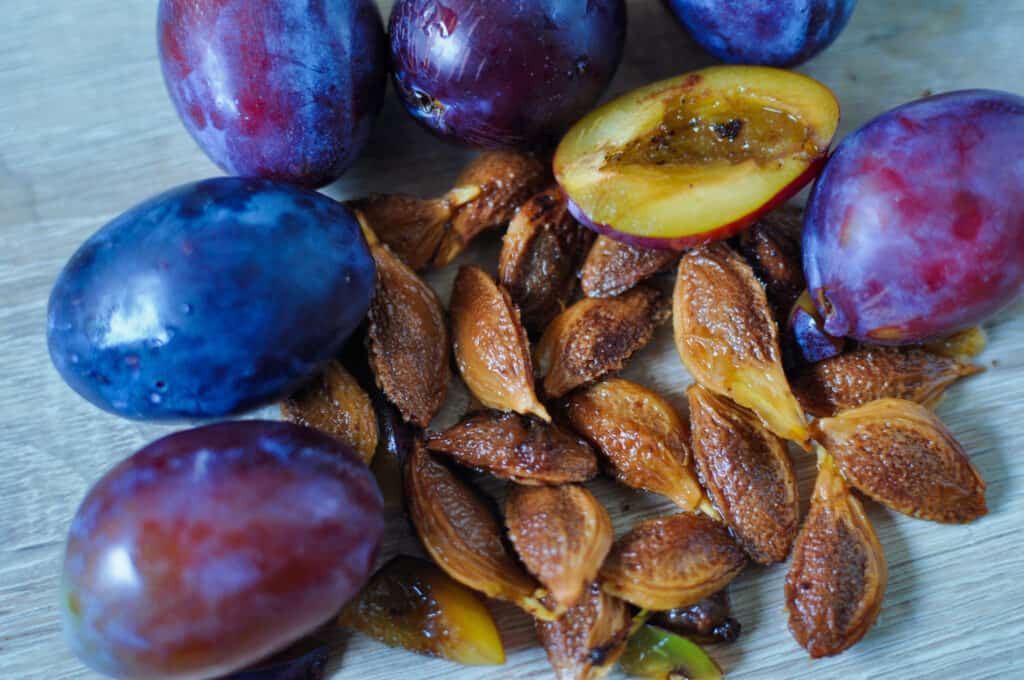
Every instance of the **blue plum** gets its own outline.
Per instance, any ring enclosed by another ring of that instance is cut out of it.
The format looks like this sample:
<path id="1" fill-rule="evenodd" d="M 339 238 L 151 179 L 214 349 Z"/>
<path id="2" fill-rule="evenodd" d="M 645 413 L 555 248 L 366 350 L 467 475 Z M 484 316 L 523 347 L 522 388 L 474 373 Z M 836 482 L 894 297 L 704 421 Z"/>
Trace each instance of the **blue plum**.
<path id="1" fill-rule="evenodd" d="M 389 27 L 395 85 L 408 112 L 428 129 L 451 140 L 482 148 L 525 148 L 554 141 L 595 104 L 612 77 L 621 59 L 626 29 L 626 6 L 624 0 L 534 0 L 530 2 L 499 0 L 397 0 L 392 11 Z"/>
<path id="2" fill-rule="evenodd" d="M 370 471 L 353 452 L 323 433 L 288 423 L 252 420 L 221 423 L 176 433 L 151 443 L 109 471 L 89 492 L 72 520 L 65 552 L 61 604 L 66 637 L 76 654 L 92 668 L 118 678 L 205 678 L 236 671 L 299 638 L 335 615 L 369 578 L 384 530 L 380 493 Z"/>
<path id="3" fill-rule="evenodd" d="M 387 70 L 387 47 L 380 16 L 372 0 L 278 0 L 274 2 L 253 2 L 249 0 L 160 0 L 157 38 L 164 77 L 171 98 L 187 130 L 212 160 L 230 174 L 265 177 L 316 187 L 336 179 L 350 166 L 364 146 L 383 99 Z"/>
<path id="4" fill-rule="evenodd" d="M 857 0 L 666 0 L 668 5 L 698 43 L 708 52 L 725 62 L 777 66 L 792 66 L 806 61 L 830 45 L 844 28 L 853 12 Z"/>
<path id="5" fill-rule="evenodd" d="M 367 312 L 375 281 L 375 266 L 358 224 L 346 207 L 315 192 L 262 179 L 217 178 L 177 187 L 126 212 L 88 239 L 66 264 L 51 293 L 48 312 L 48 343 L 54 366 L 71 387 L 94 404 L 116 414 L 139 419 L 209 418 L 240 412 L 268 403 L 291 391 L 336 352 Z"/>
<path id="6" fill-rule="evenodd" d="M 811 295 L 829 334 L 882 344 L 906 344 L 946 335 L 983 321 L 1020 293 L 1024 280 L 1024 97 L 992 90 L 971 90 L 942 94 L 906 104 L 875 118 L 843 141 L 820 176 L 807 204 L 803 237 L 804 269 Z"/>

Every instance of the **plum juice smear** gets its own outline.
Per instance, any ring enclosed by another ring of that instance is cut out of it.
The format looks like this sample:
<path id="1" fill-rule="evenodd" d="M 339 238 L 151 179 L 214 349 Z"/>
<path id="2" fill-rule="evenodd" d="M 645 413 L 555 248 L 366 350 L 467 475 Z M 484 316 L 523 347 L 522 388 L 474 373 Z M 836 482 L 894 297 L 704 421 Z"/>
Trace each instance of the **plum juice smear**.
<path id="1" fill-rule="evenodd" d="M 798 116 L 767 103 L 747 100 L 735 95 L 704 99 L 681 96 L 677 104 L 668 108 L 661 121 L 650 134 L 630 142 L 619 149 L 606 155 L 606 164 L 625 164 L 686 166 L 722 162 L 733 164 L 751 160 L 761 164 L 770 162 L 784 156 L 802 156 L 809 161 L 819 155 L 821 149 L 812 137 L 812 131 Z"/>

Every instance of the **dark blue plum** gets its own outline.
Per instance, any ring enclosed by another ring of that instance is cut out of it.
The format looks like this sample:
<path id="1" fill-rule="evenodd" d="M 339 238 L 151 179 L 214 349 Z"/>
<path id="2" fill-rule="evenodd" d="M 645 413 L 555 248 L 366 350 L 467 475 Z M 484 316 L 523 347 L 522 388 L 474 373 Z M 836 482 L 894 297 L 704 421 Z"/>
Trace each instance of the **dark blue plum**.
<path id="1" fill-rule="evenodd" d="M 397 0 L 392 11 L 389 28 L 395 85 L 406 108 L 426 128 L 448 139 L 481 148 L 526 148 L 552 142 L 594 105 L 610 81 L 621 59 L 626 27 L 625 0 L 430 0 Z"/>
<path id="2" fill-rule="evenodd" d="M 816 183 L 808 201 L 803 234 L 803 264 L 811 298 L 824 320 L 824 330 L 831 335 L 851 337 L 864 342 L 895 345 L 915 343 L 947 335 L 980 323 L 1016 298 L 1024 284 L 1024 97 L 992 90 L 970 90 L 947 93 L 911 102 L 876 117 L 847 138 L 837 148 Z"/>
<path id="3" fill-rule="evenodd" d="M 297 387 L 339 349 L 367 312 L 375 281 L 375 266 L 358 224 L 348 209 L 320 193 L 261 179 L 218 178 L 177 187 L 126 212 L 88 239 L 66 264 L 51 293 L 48 312 L 48 343 L 54 366 L 73 389 L 97 406 L 119 415 L 142 419 L 210 418 L 240 412 L 271 402 Z"/>
<path id="4" fill-rule="evenodd" d="M 249 0 L 160 0 L 158 23 L 158 41 L 163 72 L 170 96 L 186 128 L 211 159 L 230 174 L 270 178 L 316 187 L 336 179 L 350 166 L 364 146 L 383 99 L 387 69 L 387 47 L 380 15 L 372 0 L 276 0 L 268 3 Z"/>
<path id="5" fill-rule="evenodd" d="M 65 554 L 60 608 L 69 645 L 89 666 L 116 678 L 207 679 L 238 670 L 293 642 L 331 618 L 367 581 L 378 551 L 384 527 L 380 493 L 370 471 L 354 452 L 322 432 L 288 423 L 250 420 L 221 423 L 176 433 L 151 443 L 109 471 L 87 494 L 70 525 Z M 315 653 L 236 677 L 250 679 L 306 678 L 323 668 L 323 652 Z"/>
<path id="6" fill-rule="evenodd" d="M 792 66 L 810 59 L 831 44 L 844 28 L 853 12 L 857 0 L 666 0 L 668 5 L 698 43 L 707 51 L 724 62 L 778 66 Z"/>

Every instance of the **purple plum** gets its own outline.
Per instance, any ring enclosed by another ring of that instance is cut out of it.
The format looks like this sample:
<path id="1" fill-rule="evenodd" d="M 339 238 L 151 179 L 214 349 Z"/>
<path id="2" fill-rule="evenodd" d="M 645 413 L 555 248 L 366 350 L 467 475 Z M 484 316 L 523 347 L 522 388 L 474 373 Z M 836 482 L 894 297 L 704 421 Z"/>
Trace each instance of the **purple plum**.
<path id="1" fill-rule="evenodd" d="M 705 50 L 724 62 L 776 66 L 792 66 L 806 61 L 830 45 L 844 28 L 853 12 L 857 0 L 665 0 L 669 6 L 691 35 Z"/>
<path id="2" fill-rule="evenodd" d="M 319 193 L 263 179 L 217 178 L 175 188 L 124 213 L 85 242 L 65 266 L 52 291 L 48 311 L 49 353 L 59 373 L 72 388 L 97 406 L 124 417 L 158 420 L 217 417 L 247 410 L 274 401 L 293 390 L 337 352 L 368 310 L 375 283 L 375 265 L 356 219 L 345 206 Z"/>
<path id="3" fill-rule="evenodd" d="M 610 81 L 621 59 L 626 29 L 626 5 L 624 0 L 535 0 L 528 2 L 501 0 L 397 0 L 392 11 L 389 30 L 396 88 L 408 112 L 428 129 L 448 139 L 481 148 L 527 148 L 554 142 L 567 128 L 593 106 Z"/>
<path id="4" fill-rule="evenodd" d="M 148 445 L 112 469 L 89 492 L 72 520 L 65 552 L 61 604 L 66 636 L 75 653 L 91 667 L 112 677 L 178 679 L 216 676 L 236 671 L 291 643 L 332 617 L 365 583 L 373 566 L 384 529 L 380 493 L 371 473 L 355 453 L 322 432 L 288 423 L 252 420 L 222 423 L 176 433 Z"/>
<path id="5" fill-rule="evenodd" d="M 1024 97 L 998 91 L 971 90 L 952 92 L 911 102 L 875 118 L 843 141 L 819 177 L 808 202 L 803 235 L 804 269 L 811 295 L 829 334 L 880 344 L 912 344 L 978 324 L 1009 302 L 1024 287 Z"/>
<path id="6" fill-rule="evenodd" d="M 164 78 L 172 100 L 186 128 L 206 154 L 229 174 L 270 178 L 315 187 L 334 181 L 350 166 L 364 146 L 383 99 L 387 69 L 387 47 L 380 15 L 372 0 L 277 0 L 271 3 L 248 0 L 160 0 L 158 24 L 158 43 Z"/>

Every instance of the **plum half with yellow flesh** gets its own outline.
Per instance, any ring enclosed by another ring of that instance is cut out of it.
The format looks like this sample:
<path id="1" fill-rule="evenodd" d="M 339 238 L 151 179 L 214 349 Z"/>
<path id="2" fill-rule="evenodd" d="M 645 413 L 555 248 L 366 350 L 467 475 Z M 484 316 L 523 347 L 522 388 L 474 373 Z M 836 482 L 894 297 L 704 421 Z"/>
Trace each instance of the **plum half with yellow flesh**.
<path id="1" fill-rule="evenodd" d="M 768 67 L 720 66 L 700 70 L 648 85 L 607 103 L 580 120 L 563 138 L 554 157 L 554 171 L 575 218 L 593 229 L 637 246 L 679 250 L 730 236 L 794 194 L 821 170 L 838 123 L 840 105 L 825 86 L 803 75 Z"/>

